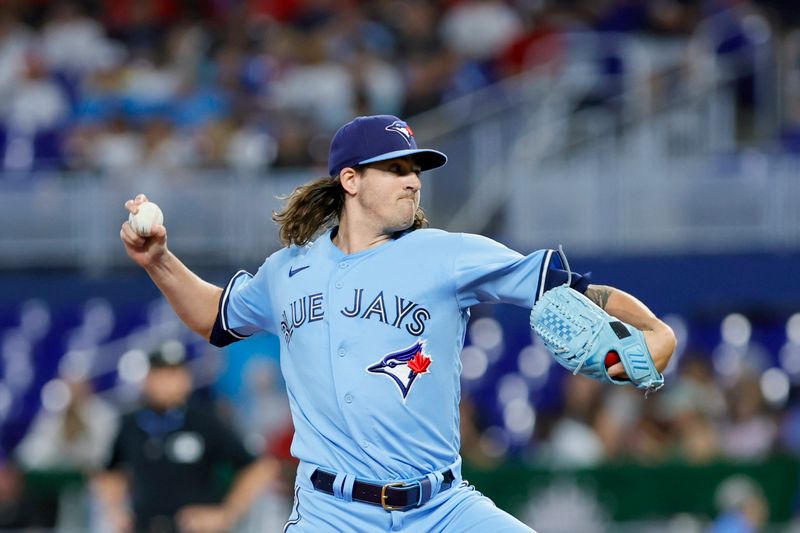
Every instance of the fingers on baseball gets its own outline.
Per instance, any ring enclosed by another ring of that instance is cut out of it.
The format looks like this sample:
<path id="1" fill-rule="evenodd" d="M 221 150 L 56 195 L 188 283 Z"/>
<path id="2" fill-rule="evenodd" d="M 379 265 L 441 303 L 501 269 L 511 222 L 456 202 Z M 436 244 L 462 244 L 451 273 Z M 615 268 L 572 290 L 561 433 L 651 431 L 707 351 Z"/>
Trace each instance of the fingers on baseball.
<path id="1" fill-rule="evenodd" d="M 148 201 L 146 195 L 142 194 L 138 194 L 134 199 L 130 199 L 125 202 L 124 206 L 130 213 L 136 214 L 138 211 L 140 205 Z"/>
<path id="2" fill-rule="evenodd" d="M 135 201 L 130 199 L 125 202 L 124 206 L 127 211 L 131 213 L 136 214 L 138 211 L 138 206 L 135 202 Z"/>
<path id="3" fill-rule="evenodd" d="M 125 244 L 133 248 L 140 249 L 145 245 L 146 239 L 136 233 L 130 225 L 130 223 L 126 221 L 122 225 L 120 232 L 120 237 Z"/>
<path id="4" fill-rule="evenodd" d="M 614 378 L 621 379 L 626 379 L 627 375 L 624 366 L 621 362 L 619 354 L 615 351 L 612 350 L 607 353 L 605 358 L 604 363 L 609 375 Z"/>
<path id="5" fill-rule="evenodd" d="M 611 377 L 619 379 L 623 379 L 628 378 L 624 368 L 622 362 L 611 365 L 608 369 L 608 373 Z"/>

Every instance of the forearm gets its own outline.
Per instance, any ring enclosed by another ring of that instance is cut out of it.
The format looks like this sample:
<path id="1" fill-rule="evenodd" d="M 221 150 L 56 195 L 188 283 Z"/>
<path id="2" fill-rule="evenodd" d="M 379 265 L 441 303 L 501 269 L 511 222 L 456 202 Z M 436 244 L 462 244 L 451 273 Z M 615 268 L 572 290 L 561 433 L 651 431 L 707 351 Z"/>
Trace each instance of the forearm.
<path id="1" fill-rule="evenodd" d="M 646 305 L 632 295 L 613 287 L 600 285 L 589 285 L 585 295 L 612 316 L 644 332 L 645 338 L 655 364 L 659 371 L 664 371 L 676 347 L 676 338 L 671 328 L 657 317 Z"/>
<path id="2" fill-rule="evenodd" d="M 585 295 L 596 304 L 614 317 L 643 331 L 651 331 L 663 324 L 647 306 L 635 297 L 614 287 L 591 284 L 587 289 Z"/>
<path id="3" fill-rule="evenodd" d="M 219 300 L 222 293 L 222 289 L 203 280 L 186 267 L 177 257 L 170 252 L 166 252 L 160 260 L 144 268 L 148 274 L 167 299 L 180 319 L 191 329 L 208 340 L 217 315 Z"/>
<path id="4" fill-rule="evenodd" d="M 101 503 L 106 506 L 118 506 L 127 502 L 127 483 L 123 474 L 116 472 L 102 472 L 94 476 L 91 482 Z"/>
<path id="5" fill-rule="evenodd" d="M 126 476 L 119 472 L 104 472 L 93 476 L 91 483 L 94 494 L 108 519 L 118 528 L 121 524 L 117 522 L 122 517 L 129 515 L 128 488 L 128 484 Z"/>
<path id="6" fill-rule="evenodd" d="M 275 460 L 260 458 L 250 465 L 236 477 L 223 505 L 230 518 L 231 524 L 235 524 L 250 508 L 257 497 L 277 475 L 278 465 Z"/>

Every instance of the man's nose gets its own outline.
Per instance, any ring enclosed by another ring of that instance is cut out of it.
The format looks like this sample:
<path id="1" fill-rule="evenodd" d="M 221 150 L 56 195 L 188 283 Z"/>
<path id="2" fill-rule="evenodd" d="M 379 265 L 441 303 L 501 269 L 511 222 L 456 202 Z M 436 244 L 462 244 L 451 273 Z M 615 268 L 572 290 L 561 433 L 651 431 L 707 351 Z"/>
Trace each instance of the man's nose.
<path id="1" fill-rule="evenodd" d="M 421 189 L 421 181 L 419 175 L 414 172 L 410 172 L 406 177 L 406 188 L 414 191 L 415 193 Z"/>

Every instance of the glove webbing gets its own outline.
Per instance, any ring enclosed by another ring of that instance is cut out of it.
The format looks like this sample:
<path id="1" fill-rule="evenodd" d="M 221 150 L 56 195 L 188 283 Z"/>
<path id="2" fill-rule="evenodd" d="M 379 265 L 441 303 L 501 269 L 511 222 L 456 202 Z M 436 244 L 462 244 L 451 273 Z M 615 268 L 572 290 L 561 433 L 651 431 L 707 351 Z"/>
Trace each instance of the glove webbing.
<path id="1" fill-rule="evenodd" d="M 560 342 L 561 339 L 553 335 L 552 329 L 548 328 L 541 331 L 536 332 L 542 337 L 546 344 L 553 346 L 558 353 L 564 353 L 569 351 L 569 347 Z M 579 372 L 591 353 L 593 345 L 600 333 L 600 328 L 592 328 L 596 331 L 586 342 L 581 348 L 582 355 L 580 357 L 577 368 L 573 372 L 574 376 Z M 556 308 L 561 311 L 562 316 L 571 316 L 570 326 L 578 326 L 580 323 L 572 313 L 565 313 L 562 305 L 556 299 L 553 303 Z M 597 315 L 590 317 L 580 315 L 581 318 L 593 322 L 602 321 L 602 318 Z M 584 326 L 580 326 L 582 331 L 588 329 Z M 578 357 L 577 353 L 574 357 Z"/>

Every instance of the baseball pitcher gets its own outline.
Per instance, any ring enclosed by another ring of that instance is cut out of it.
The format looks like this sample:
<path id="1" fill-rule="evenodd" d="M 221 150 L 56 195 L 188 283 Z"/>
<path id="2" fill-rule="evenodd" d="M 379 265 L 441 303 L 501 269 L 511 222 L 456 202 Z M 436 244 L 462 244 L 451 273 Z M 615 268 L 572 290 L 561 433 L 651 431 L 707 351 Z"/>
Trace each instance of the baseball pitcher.
<path id="1" fill-rule="evenodd" d="M 268 257 L 256 273 L 237 272 L 223 289 L 197 278 L 167 247 L 165 226 L 154 225 L 148 238 L 137 235 L 126 221 L 120 235 L 130 257 L 146 270 L 184 322 L 193 330 L 220 347 L 265 330 L 281 338 L 281 367 L 287 386 L 295 430 L 291 453 L 299 459 L 294 505 L 284 531 L 531 531 L 528 527 L 500 509 L 461 478 L 459 447 L 460 357 L 471 306 L 480 303 L 509 303 L 531 309 L 531 323 L 559 362 L 577 373 L 653 391 L 663 383 L 662 372 L 676 346 L 673 331 L 634 297 L 610 287 L 589 284 L 588 278 L 571 272 L 562 253 L 542 249 L 524 256 L 486 237 L 429 229 L 420 205 L 421 173 L 444 165 L 448 158 L 439 151 L 418 148 L 410 125 L 394 116 L 359 117 L 340 128 L 330 143 L 328 176 L 297 188 L 274 216 L 285 247 Z M 147 199 L 142 194 L 125 205 L 134 214 Z"/>

